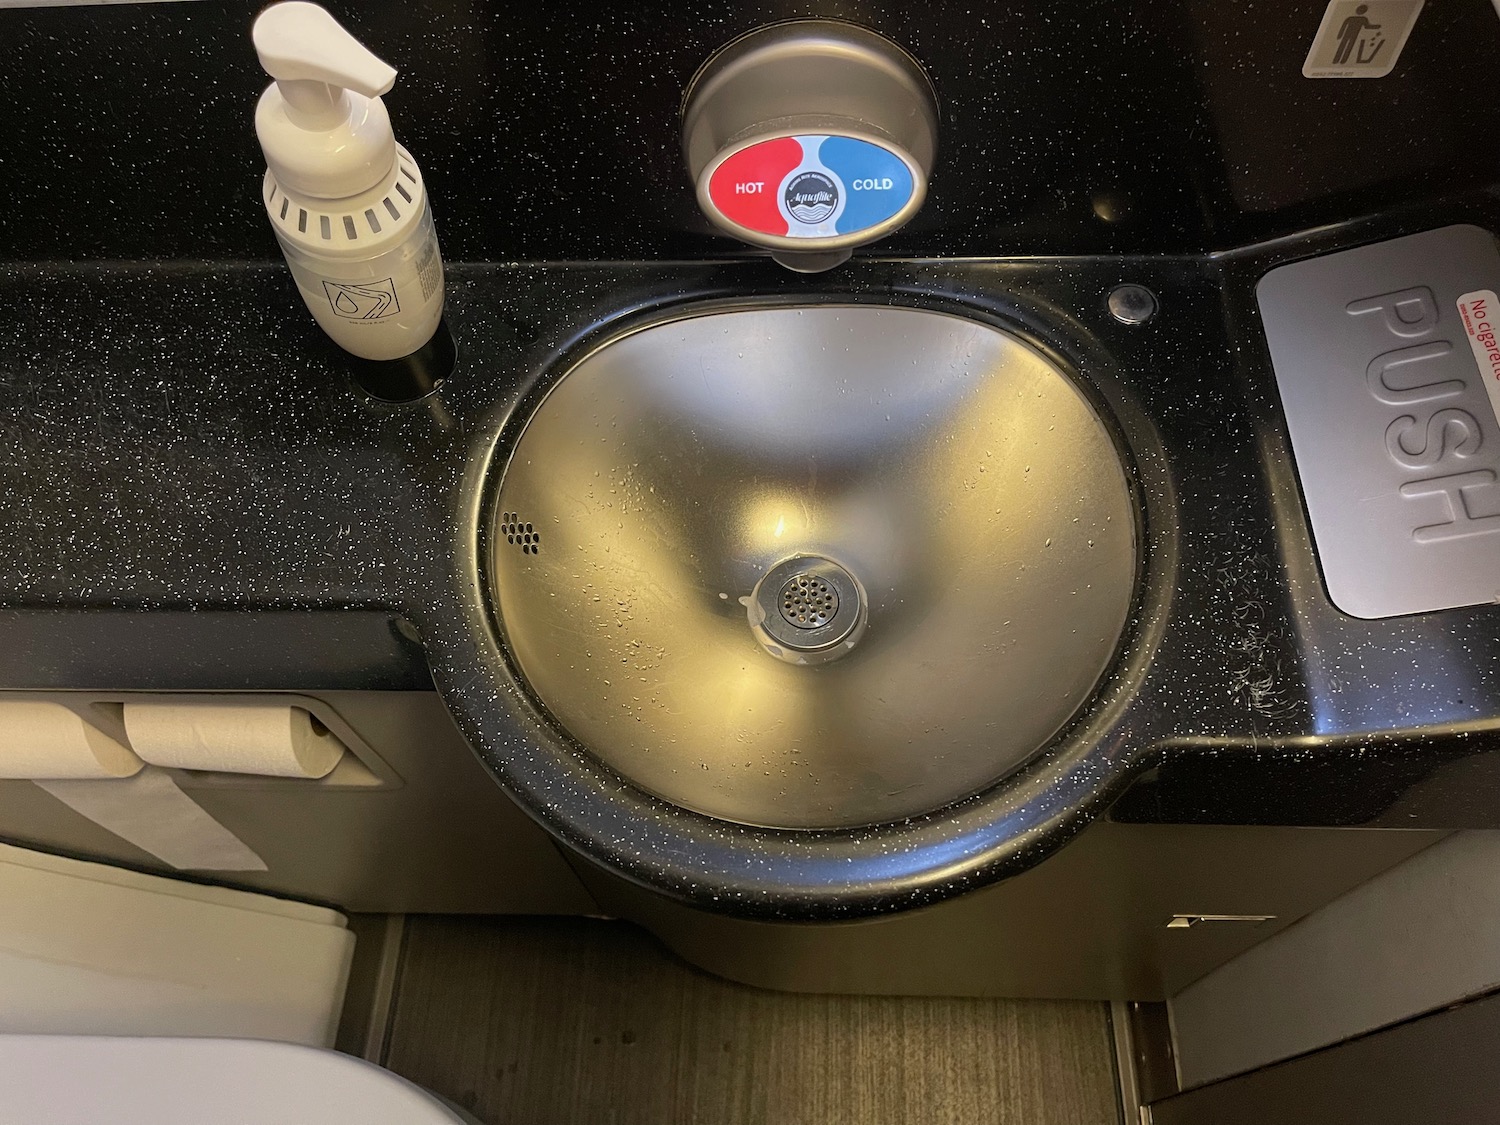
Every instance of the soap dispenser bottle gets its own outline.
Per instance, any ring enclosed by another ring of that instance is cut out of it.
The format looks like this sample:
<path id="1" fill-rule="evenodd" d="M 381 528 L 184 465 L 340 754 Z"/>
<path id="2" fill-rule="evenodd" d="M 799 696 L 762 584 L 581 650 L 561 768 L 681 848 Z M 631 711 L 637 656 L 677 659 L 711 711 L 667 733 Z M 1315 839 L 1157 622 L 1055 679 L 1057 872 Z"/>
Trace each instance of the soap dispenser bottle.
<path id="1" fill-rule="evenodd" d="M 381 95 L 391 89 L 397 72 L 368 51 L 323 9 L 315 4 L 292 0 L 267 7 L 256 20 L 251 35 L 262 65 L 275 81 L 260 96 L 254 125 L 268 165 L 263 182 L 263 200 L 282 251 L 305 302 L 322 329 L 345 350 L 365 360 L 398 360 L 412 356 L 432 340 L 440 325 L 444 299 L 443 267 L 423 177 L 413 157 L 396 142 Z"/>

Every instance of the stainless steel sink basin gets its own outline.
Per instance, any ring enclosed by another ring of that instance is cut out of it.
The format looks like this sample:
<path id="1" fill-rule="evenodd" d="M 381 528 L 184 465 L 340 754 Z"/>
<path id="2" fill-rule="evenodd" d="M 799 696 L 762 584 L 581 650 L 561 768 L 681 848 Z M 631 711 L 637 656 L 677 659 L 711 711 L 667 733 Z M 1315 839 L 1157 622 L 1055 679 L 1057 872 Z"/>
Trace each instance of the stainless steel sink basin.
<path id="1" fill-rule="evenodd" d="M 1087 700 L 1112 663 L 1131 606 L 1137 571 L 1137 510 L 1111 430 L 1065 371 L 1016 336 L 967 318 L 910 308 L 815 305 L 712 312 L 655 325 L 604 344 L 559 377 L 528 419 L 505 468 L 491 525 L 490 574 L 504 638 L 519 675 L 562 731 L 631 782 L 672 803 L 725 820 L 775 828 L 845 828 L 921 815 L 987 787 L 1044 749 Z"/>

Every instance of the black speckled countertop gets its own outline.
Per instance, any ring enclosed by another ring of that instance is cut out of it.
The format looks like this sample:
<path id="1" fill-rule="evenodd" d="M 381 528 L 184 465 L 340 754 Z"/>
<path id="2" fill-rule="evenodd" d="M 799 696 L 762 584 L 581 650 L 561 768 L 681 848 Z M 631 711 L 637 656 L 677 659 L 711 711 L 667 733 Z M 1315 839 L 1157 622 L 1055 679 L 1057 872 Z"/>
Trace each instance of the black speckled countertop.
<path id="1" fill-rule="evenodd" d="M 438 688 L 479 755 L 519 801 L 557 833 L 624 875 L 708 907 L 766 917 L 840 917 L 917 905 L 1025 868 L 1102 812 L 1133 821 L 1458 827 L 1499 825 L 1500 632 L 1492 606 L 1375 622 L 1342 616 L 1323 595 L 1252 292 L 1260 275 L 1283 261 L 1458 221 L 1500 225 L 1500 202 L 1457 170 L 1443 131 L 1421 152 L 1396 149 L 1384 178 L 1353 160 L 1343 182 L 1320 164 L 1294 185 L 1242 159 L 1255 124 L 1221 111 L 1236 87 L 1221 28 L 1195 3 L 1172 4 L 1152 37 L 1103 19 L 1088 26 L 1128 60 L 1111 87 L 1093 62 L 1099 117 L 1051 84 L 1004 99 L 990 86 L 997 40 L 946 8 L 925 24 L 876 11 L 858 13 L 913 47 L 937 73 L 950 149 L 925 216 L 871 255 L 823 277 L 801 278 L 717 242 L 694 216 L 660 117 L 679 76 L 717 43 L 778 10 L 685 18 L 620 79 L 619 103 L 650 74 L 672 73 L 633 116 L 599 101 L 610 84 L 597 68 L 653 26 L 645 12 L 623 7 L 568 40 L 533 12 L 508 25 L 436 7 L 421 21 L 386 3 L 348 22 L 414 73 L 390 100 L 400 135 L 427 167 L 449 263 L 448 319 L 459 345 L 458 368 L 436 394 L 412 404 L 378 403 L 353 386 L 344 359 L 309 321 L 258 214 L 248 116 L 259 83 L 246 45 L 220 42 L 253 12 L 168 4 L 94 12 L 85 37 L 78 12 L 0 12 L 0 90 L 12 99 L 0 131 L 0 163 L 23 188 L 0 230 L 0 688 L 222 689 Z M 748 299 L 902 303 L 959 311 L 1010 327 L 1065 360 L 1118 417 L 1142 497 L 1147 572 L 1119 669 L 1056 746 L 990 792 L 924 818 L 854 833 L 789 833 L 729 825 L 665 806 L 616 778 L 556 736 L 510 673 L 481 578 L 481 529 L 509 419 L 581 348 L 681 308 Z M 1018 100 L 1073 123 L 1034 151 L 1046 175 L 1021 189 L 993 148 Z M 528 134 L 474 140 L 474 120 L 539 102 L 535 84 L 571 72 L 571 92 Z M 1430 73 L 1456 38 L 1497 39 L 1474 4 L 1443 13 L 1410 49 Z M 1144 327 L 1114 322 L 1104 296 L 1122 280 L 1150 286 L 1162 312 Z M 141 122 L 186 67 L 203 89 L 155 143 Z M 1032 15 L 1009 29 L 1031 66 L 1070 30 Z M 1130 93 L 1162 109 L 1134 147 L 1109 156 Z M 69 57 L 83 76 L 45 111 L 36 72 Z M 1285 132 L 1312 128 L 1334 91 L 1284 92 L 1272 82 L 1268 98 L 1305 98 Z M 1420 81 L 1394 88 L 1420 113 L 1447 120 L 1447 95 Z M 106 83 L 92 120 L 62 120 Z M 211 135 L 241 125 L 219 158 L 204 157 Z M 1101 218 L 1116 203 L 1141 217 L 1127 224 Z M 419 113 L 449 97 L 443 118 Z"/>
<path id="2" fill-rule="evenodd" d="M 912 904 L 1021 868 L 1052 849 L 1138 778 L 1115 812 L 1130 819 L 1451 826 L 1456 815 L 1430 792 L 1445 765 L 1464 763 L 1470 807 L 1455 819 L 1494 818 L 1473 789 L 1500 691 L 1484 689 L 1500 649 L 1489 607 L 1374 623 L 1342 616 L 1323 597 L 1286 449 L 1263 342 L 1227 309 L 1248 310 L 1252 281 L 1287 251 L 1272 247 L 1260 256 L 965 262 L 861 261 L 827 278 L 799 278 L 762 261 L 544 266 L 455 265 L 448 313 L 460 346 L 459 368 L 434 396 L 397 406 L 365 397 L 312 325 L 282 314 L 298 298 L 276 265 L 14 266 L 0 270 L 0 333 L 13 344 L 1 369 L 0 474 L 7 500 L 0 512 L 0 605 L 10 640 L 0 652 L 0 685 L 21 688 L 422 687 L 428 669 L 481 757 L 551 827 L 638 879 L 745 913 L 838 914 Z M 1122 419 L 1143 493 L 1149 571 L 1123 664 L 1060 746 L 990 794 L 928 818 L 857 834 L 776 833 L 711 822 L 637 794 L 555 737 L 509 673 L 480 578 L 481 523 L 497 445 L 511 412 L 579 347 L 675 308 L 748 296 L 912 304 L 966 311 L 1010 325 L 1067 358 Z M 1103 298 L 1124 279 L 1150 285 L 1163 311 L 1143 328 L 1114 323 Z M 1350 230 L 1320 235 L 1329 245 L 1369 236 Z"/>

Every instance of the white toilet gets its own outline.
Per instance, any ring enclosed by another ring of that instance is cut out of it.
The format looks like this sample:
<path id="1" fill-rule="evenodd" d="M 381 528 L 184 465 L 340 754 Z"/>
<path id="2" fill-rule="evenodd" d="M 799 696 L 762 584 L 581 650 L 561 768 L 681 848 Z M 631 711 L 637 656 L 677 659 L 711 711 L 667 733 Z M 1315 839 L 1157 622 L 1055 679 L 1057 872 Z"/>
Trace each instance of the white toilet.
<path id="1" fill-rule="evenodd" d="M 147 1038 L 55 1035 L 0 1035 L 0 1125 L 358 1125 L 478 1125 L 476 1119 L 419 1087 L 371 1063 L 327 1049 L 261 1040 L 196 1038 Z"/>
<path id="2" fill-rule="evenodd" d="M 228 888 L 195 884 L 0 844 L 0 1104 L 1 1125 L 476 1125 L 464 1111 L 379 1066 L 327 1048 L 334 1042 L 355 940 L 337 911 Z"/>

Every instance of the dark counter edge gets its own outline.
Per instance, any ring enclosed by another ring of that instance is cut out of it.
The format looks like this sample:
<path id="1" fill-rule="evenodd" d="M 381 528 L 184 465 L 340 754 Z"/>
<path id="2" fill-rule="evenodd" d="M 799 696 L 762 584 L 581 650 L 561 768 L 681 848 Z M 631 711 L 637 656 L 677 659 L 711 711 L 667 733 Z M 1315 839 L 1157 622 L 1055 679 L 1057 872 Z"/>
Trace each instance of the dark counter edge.
<path id="1" fill-rule="evenodd" d="M 434 687 L 423 650 L 412 627 L 392 611 L 359 608 L 295 611 L 251 608 L 183 610 L 0 608 L 0 685 L 13 690 L 259 691 L 312 690 L 430 691 Z"/>

